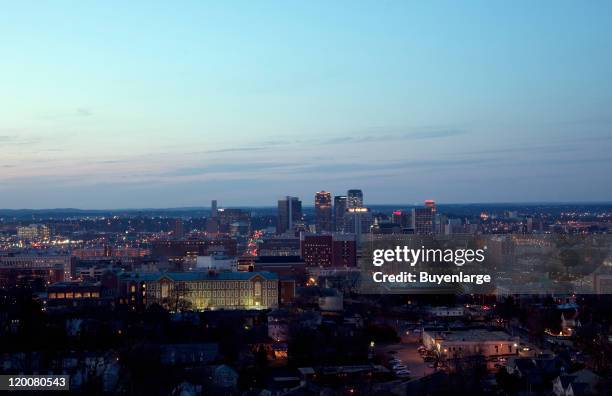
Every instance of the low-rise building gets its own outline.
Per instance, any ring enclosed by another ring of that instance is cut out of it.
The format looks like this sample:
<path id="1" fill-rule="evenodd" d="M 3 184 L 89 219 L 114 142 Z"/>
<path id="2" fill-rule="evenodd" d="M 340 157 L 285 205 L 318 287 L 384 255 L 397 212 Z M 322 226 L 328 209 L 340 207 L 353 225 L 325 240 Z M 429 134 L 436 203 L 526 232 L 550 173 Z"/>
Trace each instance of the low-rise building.
<path id="1" fill-rule="evenodd" d="M 429 314 L 434 317 L 439 318 L 454 318 L 463 317 L 465 313 L 465 310 L 463 306 L 458 306 L 456 307 L 434 307 L 429 310 Z"/>
<path id="2" fill-rule="evenodd" d="M 438 354 L 443 359 L 480 355 L 486 357 L 503 356 L 518 355 L 519 338 L 511 336 L 503 331 L 490 331 L 482 329 L 474 329 L 454 331 L 441 331 L 425 329 L 422 336 L 424 346 Z"/>
<path id="3" fill-rule="evenodd" d="M 52 283 L 66 280 L 70 280 L 73 274 L 75 260 L 70 255 L 64 254 L 11 254 L 4 256 L 0 256 L 0 286 L 5 285 L 14 285 L 19 278 L 27 277 L 32 278 L 40 278 L 46 283 Z"/>
<path id="4" fill-rule="evenodd" d="M 127 297 L 127 303 L 142 303 L 146 305 L 157 303 L 173 310 L 186 306 L 190 309 L 201 310 L 228 309 L 265 309 L 278 307 L 279 295 L 279 279 L 276 274 L 269 272 L 214 272 L 178 272 L 156 273 L 126 273 L 121 275 L 121 293 L 123 297 Z"/>
<path id="5" fill-rule="evenodd" d="M 64 281 L 49 285 L 47 289 L 46 307 L 50 309 L 61 308 L 112 306 L 114 303 L 114 297 L 105 295 L 101 282 L 79 281 Z"/>

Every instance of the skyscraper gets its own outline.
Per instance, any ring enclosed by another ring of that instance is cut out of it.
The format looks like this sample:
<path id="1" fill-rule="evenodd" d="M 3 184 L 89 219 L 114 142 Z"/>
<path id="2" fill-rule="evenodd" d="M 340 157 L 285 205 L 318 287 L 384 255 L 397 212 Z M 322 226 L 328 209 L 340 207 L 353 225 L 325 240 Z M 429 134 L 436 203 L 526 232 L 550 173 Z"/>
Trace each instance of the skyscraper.
<path id="1" fill-rule="evenodd" d="M 175 239 L 182 239 L 184 235 L 184 231 L 183 220 L 181 219 L 176 219 L 174 225 L 173 235 Z"/>
<path id="2" fill-rule="evenodd" d="M 435 215 L 437 212 L 436 204 L 434 200 L 429 200 L 431 199 L 423 201 L 426 208 L 431 208 L 432 210 L 433 215 Z"/>
<path id="3" fill-rule="evenodd" d="M 437 211 L 434 200 L 425 200 L 425 207 L 421 208 L 412 208 L 412 226 L 415 234 L 425 235 L 429 235 L 435 233 L 435 218 Z"/>
<path id="4" fill-rule="evenodd" d="M 371 232 L 371 227 L 373 224 L 373 216 L 371 211 L 367 208 L 361 207 L 355 208 L 348 208 L 344 216 L 344 231 L 348 233 L 355 234 L 358 242 L 360 241 L 362 234 L 369 233 Z"/>
<path id="5" fill-rule="evenodd" d="M 344 227 L 344 215 L 346 211 L 347 207 L 347 196 L 334 196 L 334 214 L 335 230 L 338 232 L 342 232 Z"/>
<path id="6" fill-rule="evenodd" d="M 332 232 L 332 208 L 331 193 L 324 191 L 320 191 L 315 194 L 315 214 L 316 232 Z"/>
<path id="7" fill-rule="evenodd" d="M 216 218 L 218 214 L 217 200 L 212 200 L 211 203 L 211 218 Z"/>
<path id="8" fill-rule="evenodd" d="M 280 234 L 293 230 L 294 224 L 302 221 L 302 204 L 298 197 L 295 197 L 288 196 L 278 201 L 277 228 L 277 233 Z"/>
<path id="9" fill-rule="evenodd" d="M 347 208 L 359 208 L 363 207 L 363 195 L 362 190 L 358 189 L 350 189 L 349 191 L 348 189 L 347 200 Z"/>

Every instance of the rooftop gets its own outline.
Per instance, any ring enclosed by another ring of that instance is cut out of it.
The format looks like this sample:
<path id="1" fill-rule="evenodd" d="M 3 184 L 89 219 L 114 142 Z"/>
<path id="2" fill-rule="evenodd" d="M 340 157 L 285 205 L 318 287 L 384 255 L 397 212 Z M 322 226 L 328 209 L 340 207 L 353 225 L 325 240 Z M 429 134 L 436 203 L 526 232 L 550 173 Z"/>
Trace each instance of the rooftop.
<path id="1" fill-rule="evenodd" d="M 260 276 L 267 280 L 278 280 L 278 275 L 274 273 L 265 271 L 255 272 L 203 272 L 199 271 L 197 272 L 128 272 L 121 274 L 121 278 L 128 279 L 151 281 L 157 281 L 164 277 L 174 281 L 226 280 L 249 280 L 257 276 Z"/>
<path id="2" fill-rule="evenodd" d="M 435 339 L 442 339 L 448 341 L 512 341 L 517 339 L 517 337 L 513 337 L 502 331 L 492 331 L 481 329 L 470 329 L 464 330 L 438 332 L 434 332 Z"/>

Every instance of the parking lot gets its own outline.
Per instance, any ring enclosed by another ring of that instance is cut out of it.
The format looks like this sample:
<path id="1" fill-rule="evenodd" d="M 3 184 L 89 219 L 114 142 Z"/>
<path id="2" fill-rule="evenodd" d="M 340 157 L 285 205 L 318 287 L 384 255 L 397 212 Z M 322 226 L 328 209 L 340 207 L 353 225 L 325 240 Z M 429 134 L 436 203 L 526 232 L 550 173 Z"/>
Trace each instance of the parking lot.
<path id="1" fill-rule="evenodd" d="M 418 352 L 418 347 L 421 345 L 417 338 L 403 338 L 406 342 L 395 344 L 382 345 L 376 349 L 376 355 L 380 358 L 383 363 L 389 367 L 387 363 L 389 359 L 396 357 L 401 360 L 404 365 L 411 371 L 410 379 L 419 378 L 428 375 L 436 371 L 428 366 L 432 363 L 426 363 Z"/>

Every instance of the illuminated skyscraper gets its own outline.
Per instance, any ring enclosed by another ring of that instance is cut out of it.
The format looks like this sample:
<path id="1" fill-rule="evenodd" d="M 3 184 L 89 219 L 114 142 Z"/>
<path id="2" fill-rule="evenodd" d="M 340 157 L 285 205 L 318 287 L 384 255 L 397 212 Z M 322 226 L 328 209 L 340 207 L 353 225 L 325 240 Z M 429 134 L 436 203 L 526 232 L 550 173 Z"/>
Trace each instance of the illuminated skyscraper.
<path id="1" fill-rule="evenodd" d="M 347 197 L 347 208 L 359 208 L 363 207 L 363 195 L 362 190 L 358 189 L 350 189 L 352 190 L 348 190 Z"/>
<path id="2" fill-rule="evenodd" d="M 315 194 L 315 212 L 316 232 L 332 232 L 332 208 L 331 193 L 324 191 L 320 191 Z"/>
<path id="3" fill-rule="evenodd" d="M 437 211 L 436 205 L 434 200 L 426 200 L 425 199 L 424 204 L 426 208 L 431 208 L 434 216 L 436 215 Z"/>

